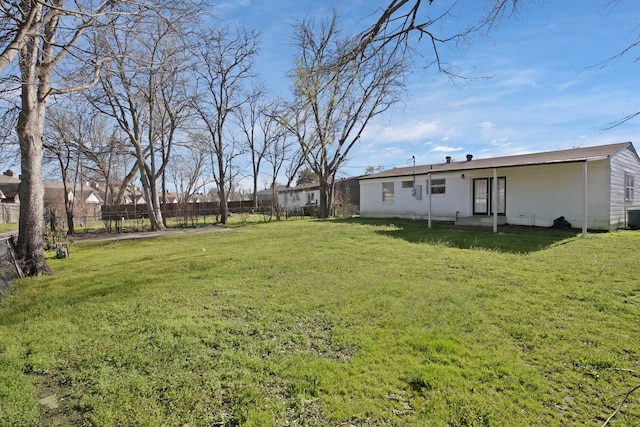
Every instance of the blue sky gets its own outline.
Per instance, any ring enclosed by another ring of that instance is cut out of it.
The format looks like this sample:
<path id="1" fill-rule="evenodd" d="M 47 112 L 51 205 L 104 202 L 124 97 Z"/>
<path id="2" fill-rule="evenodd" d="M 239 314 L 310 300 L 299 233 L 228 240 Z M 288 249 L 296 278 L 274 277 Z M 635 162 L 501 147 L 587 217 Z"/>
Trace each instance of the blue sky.
<path id="1" fill-rule="evenodd" d="M 447 156 L 462 160 L 468 152 L 478 158 L 632 141 L 639 147 L 640 117 L 609 130 L 603 130 L 626 115 L 640 111 L 640 64 L 633 61 L 640 50 L 605 64 L 600 64 L 633 43 L 640 34 L 640 9 L 635 0 L 521 0 L 522 5 L 515 17 L 500 22 L 488 37 L 474 37 L 468 45 L 445 48 L 441 52 L 456 71 L 466 76 L 487 78 L 452 80 L 433 69 L 417 68 L 408 78 L 407 92 L 403 102 L 370 125 L 342 171 L 341 176 L 360 175 L 367 166 L 407 166 L 414 155 L 418 164 L 439 163 Z M 385 5 L 385 1 L 344 0 L 340 1 L 288 0 L 222 0 L 214 9 L 214 14 L 224 22 L 241 24 L 261 31 L 261 50 L 256 69 L 275 94 L 286 93 L 290 85 L 286 75 L 294 59 L 294 51 L 290 43 L 293 24 L 306 17 L 329 17 L 334 6 L 343 19 L 344 27 L 356 32 L 366 25 L 375 9 Z M 477 17 L 492 0 L 466 0 L 442 30 L 448 30 Z M 442 6 L 451 4 L 453 0 L 435 0 Z M 429 53 L 428 44 L 418 47 Z"/>

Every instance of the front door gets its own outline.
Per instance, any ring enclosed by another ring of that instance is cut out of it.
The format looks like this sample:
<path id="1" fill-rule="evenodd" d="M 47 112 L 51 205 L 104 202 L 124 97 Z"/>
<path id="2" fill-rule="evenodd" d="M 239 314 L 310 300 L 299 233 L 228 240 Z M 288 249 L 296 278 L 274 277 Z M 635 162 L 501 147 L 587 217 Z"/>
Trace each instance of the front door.
<path id="1" fill-rule="evenodd" d="M 493 214 L 494 210 L 493 203 L 493 178 L 479 178 L 473 180 L 473 215 L 486 215 Z M 498 199 L 497 214 L 505 214 L 506 198 L 506 178 L 500 177 L 498 180 Z"/>

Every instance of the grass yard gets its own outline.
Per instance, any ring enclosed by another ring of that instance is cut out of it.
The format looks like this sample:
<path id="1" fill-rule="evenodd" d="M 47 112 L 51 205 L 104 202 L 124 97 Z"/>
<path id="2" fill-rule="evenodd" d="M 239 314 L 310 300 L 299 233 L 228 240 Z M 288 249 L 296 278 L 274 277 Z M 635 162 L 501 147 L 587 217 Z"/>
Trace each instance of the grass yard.
<path id="1" fill-rule="evenodd" d="M 223 233 L 211 232 L 144 240 L 73 243 L 70 259 L 49 261 L 55 275 L 23 280 L 0 303 L 0 425 L 194 426 L 500 426 L 603 425 L 621 403 L 609 426 L 640 426 L 640 390 L 630 393 L 640 382 L 640 232 L 592 234 L 585 239 L 575 233 L 512 229 L 496 236 L 488 230 L 459 230 L 413 222 L 353 219 L 321 221 L 308 220 L 247 224 Z"/>

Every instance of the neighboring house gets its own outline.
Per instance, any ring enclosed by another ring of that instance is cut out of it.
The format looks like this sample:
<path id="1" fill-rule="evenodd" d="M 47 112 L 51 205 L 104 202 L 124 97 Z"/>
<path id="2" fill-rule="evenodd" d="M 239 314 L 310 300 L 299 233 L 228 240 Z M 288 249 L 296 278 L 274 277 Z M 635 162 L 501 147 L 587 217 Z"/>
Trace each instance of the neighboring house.
<path id="1" fill-rule="evenodd" d="M 597 230 L 614 230 L 628 225 L 629 214 L 640 210 L 640 196 L 635 186 L 636 177 L 640 175 L 640 159 L 631 142 L 477 160 L 468 154 L 466 161 L 454 161 L 448 156 L 445 163 L 392 169 L 360 178 L 360 209 L 362 217 L 397 217 L 481 225 L 503 224 L 550 227 L 558 217 L 564 217 L 573 227 Z"/>
<path id="2" fill-rule="evenodd" d="M 0 223 L 14 223 L 19 221 L 19 215 L 20 211 L 18 191 L 20 181 L 11 170 L 6 170 L 0 177 Z"/>
<path id="3" fill-rule="evenodd" d="M 319 183 L 313 183 L 303 184 L 293 187 L 279 189 L 278 194 L 278 206 L 287 211 L 294 211 L 309 206 L 317 206 L 319 202 L 320 190 Z"/>
<path id="4" fill-rule="evenodd" d="M 137 188 L 133 191 L 128 191 L 124 196 L 123 200 L 123 204 L 146 205 L 146 202 L 143 191 Z M 161 204 L 165 202 L 165 199 L 167 204 L 174 204 L 178 203 L 178 197 L 173 193 L 167 190 L 163 198 L 163 192 L 158 192 L 158 199 Z"/>
<path id="5" fill-rule="evenodd" d="M 352 215 L 358 212 L 360 200 L 360 192 L 359 177 L 339 178 L 334 183 L 332 207 L 333 214 L 341 214 L 338 216 Z M 278 187 L 278 203 L 280 207 L 286 210 L 291 211 L 311 206 L 315 207 L 319 204 L 320 194 L 320 188 L 319 183 L 302 184 L 294 187 Z"/>
<path id="6" fill-rule="evenodd" d="M 20 179 L 16 177 L 14 172 L 10 170 L 6 170 L 0 177 L 0 198 L 2 203 L 19 203 L 18 188 L 19 190 Z"/>
<path id="7" fill-rule="evenodd" d="M 103 203 L 103 199 L 99 190 L 89 185 L 85 185 L 68 183 L 67 188 L 69 200 L 73 202 L 73 207 L 74 217 L 78 218 L 81 223 L 87 221 L 100 218 L 101 206 Z M 55 181 L 44 181 L 44 209 L 50 221 L 52 217 L 62 225 L 66 227 L 65 191 L 63 182 Z"/>
<path id="8" fill-rule="evenodd" d="M 262 202 L 269 202 L 273 201 L 274 197 L 274 193 L 272 188 L 268 188 L 259 191 L 255 194 L 257 194 L 257 198 L 259 203 Z M 282 185 L 277 185 L 276 188 L 276 196 L 282 191 L 286 190 L 287 188 L 286 186 Z"/>

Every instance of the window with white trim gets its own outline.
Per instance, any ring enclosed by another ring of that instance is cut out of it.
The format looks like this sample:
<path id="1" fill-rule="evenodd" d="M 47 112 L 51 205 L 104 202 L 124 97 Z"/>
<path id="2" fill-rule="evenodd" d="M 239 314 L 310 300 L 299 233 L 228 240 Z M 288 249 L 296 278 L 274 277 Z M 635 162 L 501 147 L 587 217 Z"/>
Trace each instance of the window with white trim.
<path id="1" fill-rule="evenodd" d="M 394 182 L 383 182 L 382 185 L 382 201 L 385 202 L 393 202 L 394 200 Z"/>
<path id="2" fill-rule="evenodd" d="M 412 180 L 408 180 L 406 181 L 402 181 L 402 188 L 405 189 L 413 189 L 414 185 L 414 181 Z"/>
<path id="3" fill-rule="evenodd" d="M 431 179 L 430 182 L 430 190 L 431 194 L 445 194 L 446 192 L 446 180 L 444 179 Z"/>
<path id="4" fill-rule="evenodd" d="M 631 202 L 634 200 L 634 175 L 627 173 L 625 173 L 625 200 Z"/>

